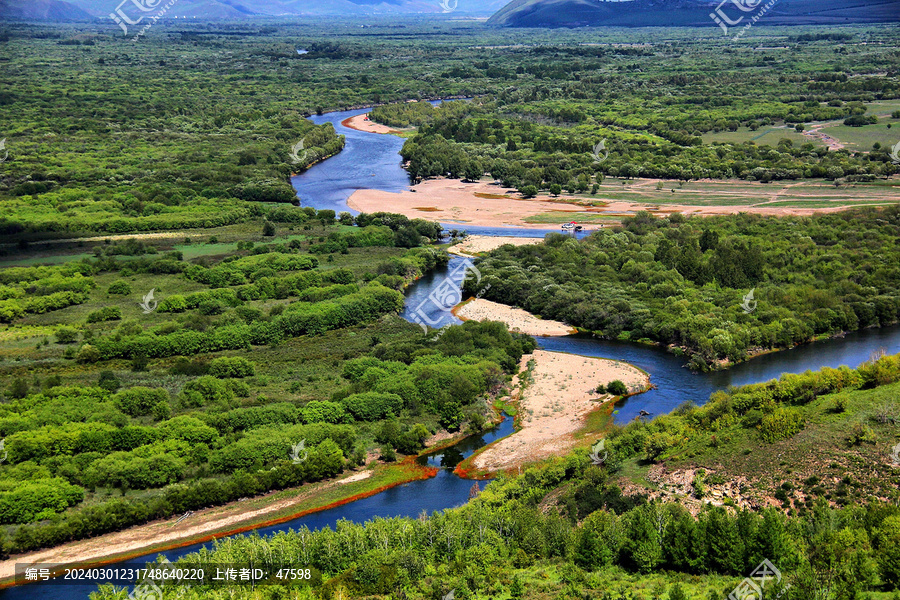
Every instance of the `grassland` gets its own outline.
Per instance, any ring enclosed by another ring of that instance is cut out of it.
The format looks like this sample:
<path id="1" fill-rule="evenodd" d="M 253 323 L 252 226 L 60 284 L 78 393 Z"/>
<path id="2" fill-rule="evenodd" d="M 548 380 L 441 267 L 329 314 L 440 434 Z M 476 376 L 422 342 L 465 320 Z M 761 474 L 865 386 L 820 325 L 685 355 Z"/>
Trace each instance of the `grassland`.
<path id="1" fill-rule="evenodd" d="M 872 390 L 860 390 L 822 396 L 798 409 L 805 424 L 801 432 L 787 439 L 770 444 L 761 443 L 758 430 L 746 425 L 722 429 L 710 435 L 696 435 L 686 438 L 678 449 L 666 454 L 655 464 L 640 458 L 627 459 L 623 465 L 622 478 L 631 486 L 642 488 L 652 496 L 683 498 L 699 508 L 700 502 L 729 503 L 756 510 L 771 505 L 792 514 L 805 514 L 820 498 L 836 505 L 863 504 L 876 498 L 892 501 L 896 497 L 900 474 L 891 459 L 892 449 L 898 442 L 896 425 L 891 422 L 898 408 L 896 400 L 900 385 L 893 384 Z M 702 468 L 707 474 L 704 492 L 693 484 L 693 473 Z M 865 432 L 864 439 L 860 439 L 859 432 Z"/>
<path id="2" fill-rule="evenodd" d="M 52 374 L 60 375 L 63 385 L 94 385 L 101 370 L 113 370 L 122 376 L 124 386 L 164 387 L 174 393 L 189 378 L 167 374 L 175 358 L 152 359 L 145 370 L 132 372 L 128 359 L 93 365 L 74 364 L 63 357 L 67 346 L 55 343 L 51 332 L 63 325 L 82 326 L 89 314 L 104 307 L 120 308 L 123 320 L 91 325 L 96 337 L 108 336 L 124 324 L 137 323 L 144 329 L 153 329 L 173 319 L 171 314 L 156 312 L 144 314 L 140 305 L 143 296 L 153 288 L 158 302 L 172 295 L 184 295 L 208 289 L 206 285 L 186 279 L 179 274 L 125 273 L 118 271 L 98 274 L 94 277 L 96 284 L 86 302 L 60 310 L 30 316 L 4 328 L 0 335 L 5 341 L 0 348 L 0 367 L 10 380 L 20 377 L 41 380 Z M 397 317 L 367 326 L 330 331 L 317 338 L 295 338 L 273 347 L 259 347 L 252 354 L 261 367 L 253 386 L 259 388 L 259 395 L 271 401 L 328 397 L 340 387 L 344 356 L 367 352 L 376 340 L 387 342 L 407 337 L 419 329 Z M 331 233 L 352 230 L 338 225 L 326 227 L 320 225 L 301 235 L 282 227 L 282 234 L 267 238 L 260 234 L 262 222 L 255 222 L 208 230 L 179 232 L 179 236 L 150 241 L 157 252 L 180 251 L 186 260 L 218 260 L 235 253 L 236 241 L 285 244 L 292 240 L 305 240 L 307 244 Z M 327 258 L 328 268 L 348 268 L 356 277 L 372 271 L 373 265 L 402 255 L 403 251 L 394 247 L 350 248 L 347 254 L 335 253 Z M 39 253 L 29 250 L 9 255 L 0 264 L 5 267 L 70 262 L 84 256 L 84 252 L 72 255 L 59 248 L 59 241 L 55 249 Z M 107 288 L 116 281 L 127 281 L 134 293 L 126 297 L 108 295 Z M 110 246 L 105 241 L 97 240 L 92 242 L 64 242 L 74 251 Z M 287 305 L 291 300 L 249 302 L 252 307 L 268 312 L 275 306 Z M 141 233 L 127 238 L 142 239 Z M 214 236 L 219 242 L 207 243 Z"/>

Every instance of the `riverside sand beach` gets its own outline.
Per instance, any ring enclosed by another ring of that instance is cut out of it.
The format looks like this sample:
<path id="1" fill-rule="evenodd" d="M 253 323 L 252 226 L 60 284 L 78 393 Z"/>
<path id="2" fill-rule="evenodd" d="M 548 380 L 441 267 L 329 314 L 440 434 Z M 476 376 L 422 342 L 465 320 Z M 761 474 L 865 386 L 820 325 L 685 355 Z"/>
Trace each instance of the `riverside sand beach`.
<path id="1" fill-rule="evenodd" d="M 476 254 L 489 252 L 496 249 L 509 244 L 516 246 L 533 245 L 543 243 L 543 238 L 512 237 L 508 236 L 490 236 L 474 235 L 466 237 L 463 241 L 453 245 L 447 249 L 450 253 L 462 256 L 471 256 Z"/>
<path id="2" fill-rule="evenodd" d="M 369 213 L 381 211 L 405 214 L 409 217 L 440 221 L 462 229 L 468 226 L 514 227 L 521 228 L 546 229 L 573 220 L 588 230 L 619 225 L 622 219 L 641 211 L 650 211 L 657 215 L 665 215 L 677 212 L 687 216 L 725 215 L 747 213 L 771 216 L 807 216 L 846 210 L 853 191 L 842 191 L 826 205 L 803 205 L 803 201 L 822 201 L 822 194 L 831 194 L 833 190 L 795 192 L 796 183 L 756 189 L 741 181 L 708 182 L 703 180 L 696 184 L 714 188 L 678 192 L 691 198 L 691 203 L 654 201 L 659 180 L 649 179 L 633 182 L 625 190 L 639 198 L 646 195 L 647 202 L 619 200 L 603 197 L 608 190 L 602 189 L 596 198 L 557 197 L 541 196 L 529 199 L 523 198 L 514 190 L 506 189 L 488 181 L 474 182 L 439 178 L 426 180 L 399 193 L 370 189 L 357 190 L 348 198 L 348 205 L 355 210 Z M 894 200 L 889 190 L 866 192 L 873 205 Z M 728 197 L 730 203 L 714 204 L 721 197 Z M 798 200 L 796 205 L 785 204 L 790 200 Z"/>
<path id="3" fill-rule="evenodd" d="M 399 130 L 370 120 L 367 113 L 343 120 L 341 124 L 346 127 L 360 131 L 379 134 L 395 134 L 400 133 L 404 130 Z"/>
<path id="4" fill-rule="evenodd" d="M 313 512 L 326 506 L 316 506 L 316 499 L 329 489 L 361 482 L 372 477 L 373 471 L 369 469 L 348 474 L 337 479 L 323 481 L 224 505 L 197 510 L 176 527 L 177 516 L 86 539 L 79 540 L 17 556 L 0 562 L 0 580 L 7 581 L 14 576 L 16 563 L 33 563 L 62 565 L 103 563 L 114 556 L 128 556 L 142 553 L 149 548 L 164 549 L 177 547 L 207 538 L 215 533 L 222 535 L 252 527 L 283 516 L 301 512 Z"/>
<path id="5" fill-rule="evenodd" d="M 576 333 L 576 329 L 558 321 L 540 319 L 527 311 L 480 298 L 476 298 L 457 307 L 452 313 L 462 320 L 489 321 L 499 321 L 505 323 L 510 330 L 534 336 L 561 336 Z"/>
<path id="6" fill-rule="evenodd" d="M 575 444 L 574 433 L 581 428 L 587 415 L 603 403 L 613 399 L 609 394 L 596 394 L 597 385 L 620 379 L 630 390 L 644 390 L 650 385 L 649 376 L 638 368 L 619 361 L 587 357 L 564 353 L 536 350 L 533 354 L 524 356 L 520 364 L 519 383 L 524 378 L 524 386 L 518 393 L 519 431 L 494 443 L 473 458 L 471 465 L 480 471 L 493 472 L 556 456 L 565 455 Z"/>

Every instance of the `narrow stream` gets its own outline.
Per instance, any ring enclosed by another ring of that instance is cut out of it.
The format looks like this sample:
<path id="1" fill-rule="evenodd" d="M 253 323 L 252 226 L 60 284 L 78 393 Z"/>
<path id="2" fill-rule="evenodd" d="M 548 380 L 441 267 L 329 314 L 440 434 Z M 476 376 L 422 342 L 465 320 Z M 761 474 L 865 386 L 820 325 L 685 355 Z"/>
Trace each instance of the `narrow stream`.
<path id="1" fill-rule="evenodd" d="M 541 347 L 548 350 L 621 360 L 635 365 L 648 372 L 656 388 L 617 405 L 616 422 L 628 422 L 644 409 L 654 415 L 666 413 L 686 401 L 704 403 L 712 392 L 728 387 L 773 379 L 786 372 L 799 372 L 843 365 L 854 367 L 869 359 L 873 352 L 882 349 L 889 353 L 900 353 L 900 327 L 854 332 L 842 338 L 802 346 L 791 350 L 763 356 L 723 372 L 695 374 L 683 367 L 683 361 L 659 348 L 579 336 L 538 338 Z M 398 192 L 408 188 L 408 180 L 397 155 L 404 141 L 396 136 L 364 133 L 341 126 L 341 120 L 364 113 L 365 109 L 330 113 L 311 119 L 316 123 L 332 122 L 339 134 L 347 135 L 346 146 L 342 152 L 291 180 L 303 205 L 340 212 L 348 210 L 347 199 L 357 189 L 376 189 Z M 495 429 L 429 456 L 426 462 L 441 468 L 436 477 L 395 487 L 374 496 L 277 525 L 256 530 L 261 536 L 305 526 L 311 529 L 332 526 L 342 519 L 361 523 L 374 517 L 416 516 L 461 505 L 467 502 L 472 481 L 461 479 L 452 473 L 452 468 L 475 450 L 513 432 L 512 419 L 507 418 Z M 97 585 L 58 585 L 32 584 L 0 591 L 1 600 L 23 600 L 40 596 L 44 600 L 84 600 Z M 409 289 L 403 315 L 408 320 L 411 314 L 463 259 L 453 258 L 446 269 L 426 275 Z M 465 229 L 472 234 L 526 237 L 539 237 L 551 230 L 480 227 L 446 223 L 447 228 Z M 162 553 L 173 561 L 208 544 L 197 544 Z M 449 313 L 430 312 L 428 317 L 440 325 L 460 322 Z M 149 561 L 159 552 L 145 557 Z"/>

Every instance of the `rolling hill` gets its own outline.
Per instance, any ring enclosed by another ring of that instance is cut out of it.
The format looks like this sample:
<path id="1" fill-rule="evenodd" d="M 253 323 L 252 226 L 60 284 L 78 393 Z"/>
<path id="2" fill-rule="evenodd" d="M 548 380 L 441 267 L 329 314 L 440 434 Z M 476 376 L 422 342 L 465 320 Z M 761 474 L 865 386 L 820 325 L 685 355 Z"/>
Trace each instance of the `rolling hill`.
<path id="1" fill-rule="evenodd" d="M 490 18 L 488 25 L 511 27 L 653 26 L 716 26 L 710 15 L 721 3 L 702 0 L 513 0 Z M 765 13 L 765 23 L 769 25 L 832 25 L 865 22 L 900 22 L 900 0 L 858 0 L 850 3 L 837 0 L 781 0 Z M 722 8 L 734 20 L 743 15 L 752 16 L 763 10 L 766 3 L 752 0 L 747 5 L 759 4 L 753 11 L 742 13 L 729 3 Z"/>
<path id="2" fill-rule="evenodd" d="M 57 0 L 0 0 L 0 18 L 32 20 L 46 20 L 63 21 L 88 19 L 92 16 L 82 9 L 68 2 Z"/>
<path id="3" fill-rule="evenodd" d="M 192 17 L 210 19 L 230 19 L 252 17 L 327 15 L 356 16 L 402 14 L 443 14 L 442 0 L 180 0 L 166 12 L 166 17 Z M 451 13 L 490 15 L 503 6 L 507 0 L 490 0 L 482 2 L 475 0 L 447 0 L 446 6 L 457 7 Z M 106 17 L 118 5 L 108 0 L 70 0 L 71 4 L 94 17 Z M 15 2 L 19 4 L 26 4 L 25 0 L 0 0 L 0 7 L 5 2 Z M 122 8 L 127 12 L 137 10 L 128 3 Z M 65 3 L 54 0 L 37 0 L 43 2 Z M 147 2 L 156 6 L 156 2 Z M 167 3 L 158 3 L 160 7 Z"/>

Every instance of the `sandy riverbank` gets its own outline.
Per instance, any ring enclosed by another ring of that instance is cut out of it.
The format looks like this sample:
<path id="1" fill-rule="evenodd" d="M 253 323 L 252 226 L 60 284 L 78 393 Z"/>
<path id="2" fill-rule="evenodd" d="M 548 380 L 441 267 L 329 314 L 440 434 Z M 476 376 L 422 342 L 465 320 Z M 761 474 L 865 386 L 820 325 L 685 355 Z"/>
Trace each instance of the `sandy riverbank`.
<path id="1" fill-rule="evenodd" d="M 452 179 L 429 179 L 412 187 L 409 191 L 395 193 L 376 190 L 358 190 L 347 200 L 350 207 L 362 212 L 383 211 L 401 213 L 409 217 L 443 222 L 464 230 L 466 226 L 516 227 L 538 229 L 557 229 L 562 222 L 575 220 L 587 230 L 618 225 L 621 219 L 643 210 L 662 216 L 676 212 L 689 216 L 725 215 L 743 213 L 773 216 L 802 216 L 846 210 L 848 205 L 834 199 L 834 206 L 785 206 L 783 196 L 800 183 L 755 188 L 744 182 L 697 182 L 726 186 L 721 188 L 678 191 L 694 198 L 709 198 L 709 204 L 648 203 L 603 198 L 610 188 L 602 188 L 597 197 L 588 200 L 564 196 L 553 198 L 545 196 L 525 200 L 516 192 L 486 181 L 470 183 Z M 624 191 L 652 199 L 658 196 L 657 184 L 662 181 L 654 179 L 641 179 L 631 183 Z M 873 204 L 889 200 L 889 191 L 873 197 Z M 802 200 L 816 200 L 812 196 Z M 661 182 L 670 185 L 674 182 Z"/>
<path id="2" fill-rule="evenodd" d="M 213 535 L 225 535 L 247 530 L 260 524 L 282 522 L 303 514 L 343 503 L 346 498 L 362 497 L 380 492 L 380 487 L 372 490 L 352 485 L 371 478 L 374 472 L 370 469 L 346 475 L 338 479 L 305 485 L 297 489 L 278 492 L 225 505 L 196 511 L 178 524 L 178 516 L 95 537 L 21 555 L 0 562 L 0 578 L 5 586 L 9 584 L 8 578 L 15 576 L 15 563 L 68 564 L 102 564 L 144 554 L 146 550 L 160 551 L 206 540 Z M 322 506 L 315 506 L 316 498 L 329 489 L 338 486 L 347 486 L 347 490 Z M 387 488 L 413 479 L 433 476 L 423 472 L 388 483 Z"/>
<path id="3" fill-rule="evenodd" d="M 462 320 L 489 321 L 499 321 L 505 323 L 510 330 L 534 336 L 562 336 L 576 333 L 576 329 L 559 321 L 541 319 L 524 310 L 512 307 L 480 298 L 476 298 L 457 307 L 452 313 Z"/>
<path id="4" fill-rule="evenodd" d="M 342 125 L 348 128 L 369 133 L 384 134 L 395 134 L 402 133 L 404 130 L 394 128 L 374 122 L 368 119 L 368 113 L 349 118 L 341 122 Z"/>
<path id="5" fill-rule="evenodd" d="M 471 256 L 480 253 L 489 252 L 504 245 L 510 244 L 516 246 L 540 244 L 544 241 L 542 237 L 534 238 L 513 237 L 505 236 L 485 236 L 476 235 L 468 237 L 463 241 L 448 248 L 449 253 L 464 256 Z"/>
<path id="6" fill-rule="evenodd" d="M 598 396 L 594 391 L 600 383 L 606 384 L 618 378 L 631 389 L 645 389 L 649 384 L 649 377 L 637 368 L 621 362 L 562 353 L 537 350 L 534 354 L 523 357 L 520 367 L 524 372 L 530 360 L 534 359 L 533 382 L 528 382 L 519 399 L 520 430 L 513 434 L 491 445 L 474 457 L 472 466 L 479 470 L 493 472 L 564 454 L 575 445 L 573 434 L 582 427 L 585 417 L 602 403 L 611 399 L 609 395 Z M 527 373 L 519 377 L 528 377 Z"/>
<path id="7" fill-rule="evenodd" d="M 431 179 L 413 186 L 410 191 L 395 193 L 368 189 L 355 191 L 348 200 L 348 205 L 354 209 L 369 213 L 381 211 L 401 213 L 411 218 L 420 218 L 448 223 L 458 223 L 458 229 L 464 229 L 467 224 L 484 226 L 533 228 L 538 229 L 556 229 L 559 225 L 526 223 L 525 218 L 552 211 L 561 213 L 592 212 L 585 207 L 574 203 L 544 199 L 526 200 L 519 198 L 517 193 L 511 192 L 487 182 L 468 183 L 451 179 Z M 586 225 L 586 229 L 599 227 Z"/>

